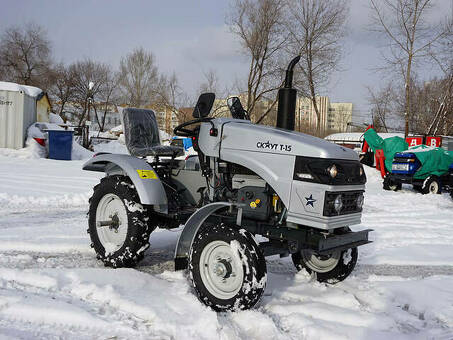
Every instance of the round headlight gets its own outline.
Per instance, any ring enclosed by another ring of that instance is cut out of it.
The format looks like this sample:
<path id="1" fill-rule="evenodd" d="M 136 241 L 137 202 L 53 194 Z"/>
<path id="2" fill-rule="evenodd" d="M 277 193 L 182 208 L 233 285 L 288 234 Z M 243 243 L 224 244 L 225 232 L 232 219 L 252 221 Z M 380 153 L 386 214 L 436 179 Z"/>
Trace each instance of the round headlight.
<path id="1" fill-rule="evenodd" d="M 339 213 L 343 207 L 342 196 L 341 194 L 337 196 L 334 201 L 334 208 L 337 213 Z"/>
<path id="2" fill-rule="evenodd" d="M 327 171 L 331 178 L 335 178 L 337 176 L 338 172 L 338 170 L 335 164 L 331 165 L 327 170 Z"/>
<path id="3" fill-rule="evenodd" d="M 358 209 L 361 209 L 363 205 L 364 201 L 364 197 L 362 193 L 361 196 L 360 194 L 357 198 L 356 204 Z"/>

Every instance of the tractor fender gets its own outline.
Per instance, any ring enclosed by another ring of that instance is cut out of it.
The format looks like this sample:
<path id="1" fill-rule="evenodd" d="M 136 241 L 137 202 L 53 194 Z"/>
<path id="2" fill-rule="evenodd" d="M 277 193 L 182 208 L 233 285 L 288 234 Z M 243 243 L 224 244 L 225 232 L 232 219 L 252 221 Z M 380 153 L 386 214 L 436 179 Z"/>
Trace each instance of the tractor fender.
<path id="1" fill-rule="evenodd" d="M 187 268 L 189 254 L 192 244 L 197 233 L 203 223 L 210 215 L 219 210 L 223 208 L 233 206 L 235 203 L 225 202 L 215 202 L 206 205 L 194 212 L 189 218 L 185 224 L 182 232 L 179 237 L 176 248 L 175 255 L 175 270 L 181 270 Z"/>
<path id="2" fill-rule="evenodd" d="M 91 171 L 104 172 L 109 176 L 118 174 L 128 176 L 131 180 L 135 187 L 139 196 L 141 203 L 147 205 L 153 205 L 155 210 L 164 213 L 168 213 L 168 203 L 166 193 L 162 183 L 154 169 L 145 160 L 124 154 L 100 154 L 87 161 L 83 166 L 83 170 Z"/>

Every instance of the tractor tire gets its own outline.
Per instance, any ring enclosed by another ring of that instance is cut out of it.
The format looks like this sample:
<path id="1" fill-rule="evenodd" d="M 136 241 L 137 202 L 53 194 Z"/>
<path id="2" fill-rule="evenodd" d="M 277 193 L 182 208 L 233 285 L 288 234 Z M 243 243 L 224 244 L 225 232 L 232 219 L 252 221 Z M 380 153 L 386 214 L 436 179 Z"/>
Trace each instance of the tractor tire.
<path id="1" fill-rule="evenodd" d="M 189 276 L 192 284 L 200 301 L 218 312 L 244 310 L 254 307 L 261 297 L 264 291 L 267 279 L 265 258 L 251 234 L 243 230 L 238 230 L 224 224 L 210 225 L 205 224 L 196 235 L 192 245 L 189 257 Z"/>
<path id="2" fill-rule="evenodd" d="M 141 204 L 134 186 L 128 177 L 122 176 L 108 176 L 101 179 L 100 183 L 94 187 L 94 192 L 89 201 L 90 205 L 88 215 L 89 228 L 87 230 L 91 239 L 91 245 L 94 249 L 98 259 L 102 260 L 105 266 L 116 268 L 123 267 L 134 267 L 144 256 L 145 251 L 149 246 L 149 237 L 151 233 L 157 226 L 156 220 L 152 218 L 148 208 Z"/>
<path id="3" fill-rule="evenodd" d="M 421 190 L 422 194 L 441 194 L 442 188 L 441 183 L 439 177 L 433 175 L 426 178 L 422 185 Z"/>
<path id="4" fill-rule="evenodd" d="M 302 249 L 301 251 L 292 254 L 292 259 L 295 266 L 298 271 L 305 269 L 310 274 L 314 275 L 317 281 L 325 283 L 334 284 L 342 281 L 348 277 L 354 269 L 357 262 L 358 254 L 357 246 L 343 251 L 339 251 L 329 255 L 320 255 L 309 249 Z M 351 230 L 348 227 L 347 230 Z"/>
<path id="5" fill-rule="evenodd" d="M 422 185 L 418 184 L 413 184 L 413 189 L 419 193 L 423 192 L 422 191 Z"/>
<path id="6" fill-rule="evenodd" d="M 360 155 L 359 158 L 360 163 L 361 163 L 368 166 L 373 167 L 374 165 L 374 152 L 367 152 Z"/>
<path id="7" fill-rule="evenodd" d="M 386 190 L 394 191 L 398 191 L 402 189 L 402 183 L 397 183 L 392 180 L 389 176 L 387 176 L 384 178 L 383 185 L 383 189 Z"/>

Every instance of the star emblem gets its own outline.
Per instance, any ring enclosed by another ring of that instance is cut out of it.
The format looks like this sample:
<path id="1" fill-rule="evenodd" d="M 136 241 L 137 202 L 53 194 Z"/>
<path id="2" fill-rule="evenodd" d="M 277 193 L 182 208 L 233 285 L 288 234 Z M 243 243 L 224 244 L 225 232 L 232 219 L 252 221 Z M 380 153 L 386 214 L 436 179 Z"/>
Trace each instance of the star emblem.
<path id="1" fill-rule="evenodd" d="M 311 193 L 309 197 L 305 197 L 305 198 L 307 201 L 306 206 L 311 205 L 313 208 L 314 206 L 314 204 L 317 200 L 312 197 L 312 195 Z"/>

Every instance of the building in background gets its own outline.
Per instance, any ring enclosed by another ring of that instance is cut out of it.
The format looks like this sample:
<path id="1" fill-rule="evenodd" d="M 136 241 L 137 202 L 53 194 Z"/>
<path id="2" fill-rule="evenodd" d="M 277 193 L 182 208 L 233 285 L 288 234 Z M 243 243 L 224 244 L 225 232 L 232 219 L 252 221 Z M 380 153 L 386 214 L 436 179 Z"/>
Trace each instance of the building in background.
<path id="1" fill-rule="evenodd" d="M 23 147 L 25 142 L 27 129 L 32 124 L 37 121 L 45 122 L 49 122 L 49 114 L 51 110 L 51 105 L 48 96 L 40 89 L 35 87 L 16 84 L 8 82 L 0 82 L 0 148 L 8 148 L 19 149 Z"/>
<path id="2" fill-rule="evenodd" d="M 152 109 L 155 113 L 158 124 L 160 130 L 164 131 L 168 134 L 172 135 L 175 127 L 179 124 L 178 113 L 175 108 L 168 105 L 162 104 L 156 104 L 154 105 L 150 105 L 145 108 Z"/>
<path id="3" fill-rule="evenodd" d="M 318 96 L 316 100 L 317 105 L 320 116 L 321 131 L 338 132 L 345 132 L 352 121 L 353 104 L 345 102 L 330 102 L 329 97 L 325 96 Z M 306 97 L 298 97 L 296 105 L 296 129 L 300 131 L 309 130 L 315 130 L 317 126 L 317 116 L 311 99 Z"/>
<path id="4" fill-rule="evenodd" d="M 267 125 L 275 125 L 276 121 L 277 105 L 272 106 L 274 101 L 266 97 L 262 97 L 261 99 L 256 102 L 255 107 L 251 116 L 252 122 L 256 122 L 263 114 L 270 110 L 266 117 L 263 119 L 261 123 Z M 232 117 L 228 107 L 227 102 L 227 98 L 221 98 L 219 99 L 215 99 L 211 112 L 211 116 L 216 117 Z M 236 96 L 240 99 L 241 103 L 246 111 L 247 105 L 247 94 L 248 93 L 244 92 Z"/>
<path id="5" fill-rule="evenodd" d="M 96 112 L 101 125 L 104 121 L 103 130 L 106 131 L 121 124 L 122 124 L 120 115 L 117 106 L 110 103 L 100 102 L 96 102 L 90 105 L 89 116 L 85 112 L 85 120 L 90 122 L 90 130 L 100 130 L 95 116 Z M 74 102 L 67 102 L 61 115 L 62 117 L 68 124 L 73 126 L 78 125 L 84 111 L 84 103 Z M 56 104 L 60 105 L 62 104 L 57 102 Z M 96 111 L 95 113 L 94 107 L 96 107 Z M 125 107 L 122 104 L 121 107 Z"/>

